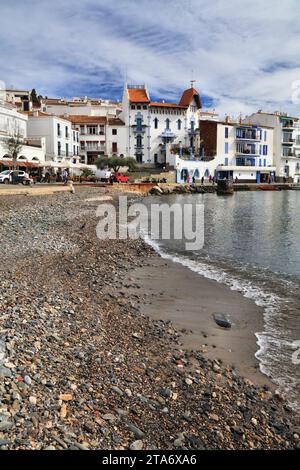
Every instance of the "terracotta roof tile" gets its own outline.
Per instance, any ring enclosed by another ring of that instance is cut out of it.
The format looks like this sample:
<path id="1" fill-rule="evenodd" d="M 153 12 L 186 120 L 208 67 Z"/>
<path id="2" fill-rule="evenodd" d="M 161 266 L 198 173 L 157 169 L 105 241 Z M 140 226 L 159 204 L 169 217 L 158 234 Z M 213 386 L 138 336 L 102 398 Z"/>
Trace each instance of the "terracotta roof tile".
<path id="1" fill-rule="evenodd" d="M 108 118 L 108 124 L 112 126 L 124 126 L 125 124 L 126 123 L 119 118 Z"/>
<path id="2" fill-rule="evenodd" d="M 147 93 L 145 89 L 134 89 L 128 88 L 129 101 L 132 103 L 149 103 L 150 101 L 147 95 Z"/>
<path id="3" fill-rule="evenodd" d="M 197 106 L 199 110 L 202 106 L 201 99 L 199 94 L 197 90 L 193 88 L 189 88 L 183 92 L 181 99 L 179 103 L 180 106 L 189 106 L 193 99 L 194 98 L 195 98 L 197 105 Z"/>
<path id="4" fill-rule="evenodd" d="M 188 107 L 186 106 L 182 106 L 175 103 L 157 102 L 150 102 L 150 106 L 153 107 L 159 107 L 176 108 L 185 109 Z"/>
<path id="5" fill-rule="evenodd" d="M 106 124 L 107 119 L 106 116 L 98 116 L 80 115 L 70 115 L 66 117 L 73 123 L 76 124 L 83 124 L 87 123 L 94 124 Z"/>

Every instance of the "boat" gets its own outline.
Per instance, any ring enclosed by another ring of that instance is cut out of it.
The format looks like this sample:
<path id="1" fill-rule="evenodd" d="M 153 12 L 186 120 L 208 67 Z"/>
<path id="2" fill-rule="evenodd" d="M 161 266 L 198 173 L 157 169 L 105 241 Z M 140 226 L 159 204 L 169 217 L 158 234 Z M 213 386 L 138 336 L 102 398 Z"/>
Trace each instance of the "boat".
<path id="1" fill-rule="evenodd" d="M 225 179 L 221 180 L 218 180 L 217 185 L 217 194 L 220 195 L 232 195 L 234 192 L 233 184 L 231 180 Z"/>
<path id="2" fill-rule="evenodd" d="M 280 188 L 279 188 L 275 186 L 269 186 L 265 185 L 267 186 L 258 186 L 257 189 L 263 191 L 280 191 Z"/>

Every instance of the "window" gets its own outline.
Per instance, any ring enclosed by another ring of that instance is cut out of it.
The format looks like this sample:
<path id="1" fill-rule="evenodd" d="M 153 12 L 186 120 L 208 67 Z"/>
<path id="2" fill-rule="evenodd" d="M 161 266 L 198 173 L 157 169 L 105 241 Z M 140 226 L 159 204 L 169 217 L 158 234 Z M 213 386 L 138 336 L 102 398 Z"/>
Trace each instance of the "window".
<path id="1" fill-rule="evenodd" d="M 225 154 L 228 154 L 229 152 L 229 145 L 227 141 L 225 144 Z"/>
<path id="2" fill-rule="evenodd" d="M 57 127 L 57 135 L 60 137 L 61 136 L 60 125 L 58 122 Z"/>
<path id="3" fill-rule="evenodd" d="M 137 147 L 141 147 L 142 145 L 142 136 L 140 135 L 139 134 L 136 138 L 136 145 Z"/>
<path id="4" fill-rule="evenodd" d="M 267 139 L 267 131 L 264 131 L 264 140 L 266 143 Z"/>
<path id="5" fill-rule="evenodd" d="M 259 166 L 262 166 L 262 159 L 260 157 L 259 162 Z"/>
<path id="6" fill-rule="evenodd" d="M 178 118 L 177 124 L 178 130 L 181 130 L 181 125 L 182 121 L 179 119 Z"/>
<path id="7" fill-rule="evenodd" d="M 228 127 L 225 127 L 225 138 L 228 138 Z"/>
<path id="8" fill-rule="evenodd" d="M 137 108 L 139 110 L 141 110 L 141 105 L 137 105 L 136 109 Z"/>
<path id="9" fill-rule="evenodd" d="M 117 129 L 112 129 L 112 135 L 117 135 Z"/>
<path id="10" fill-rule="evenodd" d="M 268 155 L 268 146 L 267 145 L 263 145 L 263 155 Z"/>
<path id="11" fill-rule="evenodd" d="M 137 117 L 136 120 L 136 122 L 137 130 L 140 131 L 142 130 L 142 119 L 141 117 Z"/>
<path id="12" fill-rule="evenodd" d="M 145 105 L 143 105 L 143 109 L 146 110 L 147 108 L 147 106 Z"/>
<path id="13" fill-rule="evenodd" d="M 69 145 L 70 144 L 66 143 L 66 156 L 69 156 Z"/>
<path id="14" fill-rule="evenodd" d="M 73 155 L 77 154 L 76 153 L 76 148 L 74 144 L 73 146 Z"/>
<path id="15" fill-rule="evenodd" d="M 117 142 L 112 142 L 112 153 L 117 153 Z"/>
<path id="16" fill-rule="evenodd" d="M 134 109 L 132 110 L 136 109 L 136 106 L 135 105 L 131 105 L 131 109 Z"/>
<path id="17" fill-rule="evenodd" d="M 154 128 L 157 129 L 158 127 L 158 120 L 156 117 L 154 120 Z"/>
<path id="18" fill-rule="evenodd" d="M 85 129 L 83 125 L 81 125 L 80 128 L 80 133 L 83 135 L 85 133 Z"/>
<path id="19" fill-rule="evenodd" d="M 266 159 L 264 159 L 264 167 L 268 166 L 267 165 Z"/>
<path id="20" fill-rule="evenodd" d="M 193 119 L 191 122 L 191 131 L 193 132 L 195 128 L 195 123 Z"/>
<path id="21" fill-rule="evenodd" d="M 73 139 L 75 142 L 75 131 L 73 131 Z"/>
<path id="22" fill-rule="evenodd" d="M 96 135 L 97 133 L 97 127 L 95 126 L 88 126 L 88 134 L 92 135 Z"/>
<path id="23" fill-rule="evenodd" d="M 69 137 L 68 128 L 69 127 L 65 126 L 65 137 L 68 138 Z"/>
<path id="24" fill-rule="evenodd" d="M 225 159 L 225 166 L 228 166 L 228 161 L 229 161 L 227 156 Z"/>
<path id="25" fill-rule="evenodd" d="M 62 155 L 61 154 L 61 142 L 58 142 L 58 156 Z"/>
<path id="26" fill-rule="evenodd" d="M 168 117 L 166 120 L 166 129 L 169 130 L 170 130 L 170 120 Z"/>

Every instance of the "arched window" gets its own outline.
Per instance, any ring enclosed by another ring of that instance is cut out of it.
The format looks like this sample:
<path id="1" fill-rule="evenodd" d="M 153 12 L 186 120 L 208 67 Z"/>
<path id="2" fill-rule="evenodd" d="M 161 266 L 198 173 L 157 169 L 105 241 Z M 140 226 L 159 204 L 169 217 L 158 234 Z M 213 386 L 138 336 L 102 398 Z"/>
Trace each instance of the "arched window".
<path id="1" fill-rule="evenodd" d="M 200 176 L 199 171 L 197 168 L 194 172 L 194 177 L 195 179 L 199 179 Z"/>
<path id="2" fill-rule="evenodd" d="M 193 132 L 195 129 L 195 121 L 193 120 L 191 120 L 191 131 Z"/>
<path id="3" fill-rule="evenodd" d="M 181 125 L 182 121 L 179 119 L 178 118 L 177 124 L 178 130 L 181 130 Z"/>
<path id="4" fill-rule="evenodd" d="M 205 172 L 204 176 L 207 178 L 208 176 L 209 178 L 210 173 L 208 169 L 206 169 Z"/>
<path id="5" fill-rule="evenodd" d="M 166 129 L 169 130 L 170 128 L 170 120 L 168 117 L 166 120 Z"/>
<path id="6" fill-rule="evenodd" d="M 137 117 L 136 120 L 137 131 L 138 130 L 140 130 L 141 132 L 142 126 L 142 119 L 141 117 Z"/>
<path id="7" fill-rule="evenodd" d="M 155 118 L 154 121 L 154 128 L 157 129 L 158 127 L 158 118 Z"/>
<path id="8" fill-rule="evenodd" d="M 136 140 L 136 145 L 137 147 L 141 147 L 142 145 L 142 137 L 141 135 L 137 135 Z"/>

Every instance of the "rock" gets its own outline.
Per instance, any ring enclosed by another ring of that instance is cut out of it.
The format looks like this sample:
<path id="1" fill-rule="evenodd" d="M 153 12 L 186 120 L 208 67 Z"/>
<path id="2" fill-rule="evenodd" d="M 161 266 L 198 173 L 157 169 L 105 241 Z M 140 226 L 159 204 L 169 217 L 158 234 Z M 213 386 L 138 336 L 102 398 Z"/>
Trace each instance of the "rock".
<path id="1" fill-rule="evenodd" d="M 1 421 L 0 424 L 0 432 L 4 432 L 8 431 L 13 427 L 13 423 L 9 421 Z"/>
<path id="2" fill-rule="evenodd" d="M 12 376 L 12 371 L 4 366 L 1 366 L 0 364 L 0 379 L 1 377 L 3 378 L 8 377 L 6 378 L 11 378 Z"/>
<path id="3" fill-rule="evenodd" d="M 193 380 L 192 380 L 188 378 L 187 379 L 186 377 L 185 382 L 187 385 L 192 385 L 193 384 Z"/>
<path id="4" fill-rule="evenodd" d="M 217 325 L 224 328 L 228 329 L 232 326 L 228 315 L 226 314 L 213 314 L 214 319 Z"/>
<path id="5" fill-rule="evenodd" d="M 137 440 L 133 442 L 130 446 L 130 450 L 142 450 L 143 448 L 143 441 L 141 440 Z"/>
<path id="6" fill-rule="evenodd" d="M 251 423 L 255 426 L 257 426 L 258 422 L 256 418 L 253 417 L 251 420 Z"/>
<path id="7" fill-rule="evenodd" d="M 73 398 L 72 394 L 68 393 L 63 393 L 65 394 L 60 394 L 59 397 L 60 400 L 65 401 L 69 401 L 73 400 Z"/>
<path id="8" fill-rule="evenodd" d="M 37 403 L 37 398 L 34 396 L 30 396 L 29 399 L 30 404 L 32 405 L 36 405 Z"/>
<path id="9" fill-rule="evenodd" d="M 130 423 L 127 426 L 128 430 L 132 432 L 138 439 L 140 439 L 144 437 L 144 432 L 142 431 L 134 425 Z"/>
<path id="10" fill-rule="evenodd" d="M 119 395 L 122 396 L 123 394 L 122 390 L 118 387 L 117 386 L 113 386 L 111 387 L 112 391 L 113 391 Z"/>
<path id="11" fill-rule="evenodd" d="M 162 397 L 166 397 L 167 398 L 172 396 L 172 390 L 168 388 L 161 388 L 159 391 L 159 392 Z"/>
<path id="12" fill-rule="evenodd" d="M 60 409 L 60 418 L 63 419 L 67 416 L 67 405 L 64 403 L 63 403 Z"/>
<path id="13" fill-rule="evenodd" d="M 30 377 L 27 375 L 24 376 L 24 381 L 27 385 L 31 385 L 32 381 Z"/>

